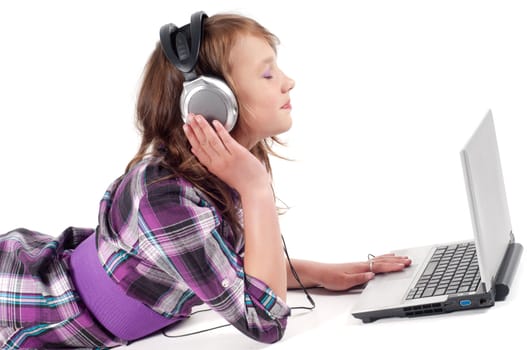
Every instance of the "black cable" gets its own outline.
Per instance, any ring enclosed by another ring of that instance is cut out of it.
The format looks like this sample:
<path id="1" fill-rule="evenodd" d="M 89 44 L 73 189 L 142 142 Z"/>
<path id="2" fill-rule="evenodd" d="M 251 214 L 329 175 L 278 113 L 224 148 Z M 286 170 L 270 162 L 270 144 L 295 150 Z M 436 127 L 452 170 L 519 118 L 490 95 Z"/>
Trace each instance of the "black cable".
<path id="1" fill-rule="evenodd" d="M 313 310 L 316 306 L 316 305 L 310 294 L 308 293 L 307 289 L 303 284 L 300 279 L 296 270 L 293 265 L 289 256 L 286 244 L 283 235 L 281 235 L 282 240 L 285 254 L 289 264 L 292 273 L 294 277 L 299 284 L 302 288 L 307 298 L 311 305 L 311 307 L 306 307 L 302 306 L 296 307 L 291 307 L 291 309 L 300 309 Z"/>
<path id="2" fill-rule="evenodd" d="M 193 332 L 186 333 L 178 335 L 171 335 L 167 334 L 165 329 L 164 328 L 162 332 L 165 337 L 172 338 L 177 338 L 189 336 L 198 334 L 210 331 L 221 328 L 227 327 L 233 325 L 229 323 L 227 323 L 221 325 L 205 329 L 200 330 Z M 209 310 L 201 310 L 204 311 L 211 311 L 211 309 L 207 309 Z"/>

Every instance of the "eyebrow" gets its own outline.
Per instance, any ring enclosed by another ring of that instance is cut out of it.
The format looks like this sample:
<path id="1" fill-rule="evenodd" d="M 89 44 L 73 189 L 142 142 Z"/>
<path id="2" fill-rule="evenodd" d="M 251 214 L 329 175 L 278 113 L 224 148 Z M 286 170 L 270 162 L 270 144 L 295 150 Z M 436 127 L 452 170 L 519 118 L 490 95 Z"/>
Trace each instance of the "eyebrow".
<path id="1" fill-rule="evenodd" d="M 263 63 L 270 63 L 274 62 L 275 58 L 275 56 L 270 56 L 268 57 L 261 62 Z"/>
<path id="2" fill-rule="evenodd" d="M 273 56 L 268 56 L 268 57 L 262 60 L 258 66 L 261 67 L 263 67 L 271 64 L 275 62 L 275 57 Z"/>

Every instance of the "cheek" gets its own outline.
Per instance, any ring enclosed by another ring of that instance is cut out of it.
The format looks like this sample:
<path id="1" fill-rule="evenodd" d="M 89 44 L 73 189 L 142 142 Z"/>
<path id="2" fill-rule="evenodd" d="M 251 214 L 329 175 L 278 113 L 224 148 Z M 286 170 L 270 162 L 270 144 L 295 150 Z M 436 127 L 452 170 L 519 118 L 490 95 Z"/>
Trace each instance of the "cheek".
<path id="1" fill-rule="evenodd" d="M 261 117 L 262 114 L 266 114 L 270 112 L 273 107 L 274 103 L 272 95 L 266 94 L 262 90 L 258 93 L 250 94 L 242 94 L 238 101 L 241 107 L 241 110 L 244 110 L 252 116 L 249 118 Z"/>
<path id="2" fill-rule="evenodd" d="M 271 93 L 264 90 L 260 90 L 259 92 L 254 95 L 251 102 L 251 106 L 263 113 L 272 113 L 276 112 L 279 108 L 280 98 L 275 94 Z"/>
<path id="3" fill-rule="evenodd" d="M 283 103 L 280 95 L 275 93 L 274 90 L 267 85 L 250 85 L 246 84 L 243 86 L 239 86 L 238 97 L 238 101 L 240 109 L 240 116 L 245 119 L 248 125 L 259 128 L 261 123 L 267 123 L 279 117 L 280 103 Z"/>

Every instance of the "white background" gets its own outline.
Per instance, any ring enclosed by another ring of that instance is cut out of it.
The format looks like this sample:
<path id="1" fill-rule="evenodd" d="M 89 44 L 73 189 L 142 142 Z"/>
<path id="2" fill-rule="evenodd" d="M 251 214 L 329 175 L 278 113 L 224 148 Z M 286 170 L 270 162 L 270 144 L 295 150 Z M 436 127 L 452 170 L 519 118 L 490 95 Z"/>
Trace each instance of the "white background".
<path id="1" fill-rule="evenodd" d="M 22 226 L 56 236 L 67 226 L 96 227 L 99 202 L 108 184 L 120 175 L 136 150 L 139 139 L 133 123 L 136 94 L 144 65 L 156 43 L 160 26 L 166 23 L 187 24 L 193 11 L 204 10 L 211 15 L 218 12 L 237 12 L 254 18 L 280 37 L 279 66 L 297 82 L 292 95 L 294 126 L 284 137 L 289 147 L 276 149 L 295 161 L 273 160 L 277 195 L 292 208 L 280 221 L 292 256 L 330 261 L 364 260 L 367 253 L 380 254 L 396 248 L 471 237 L 471 223 L 467 204 L 459 152 L 489 108 L 494 115 L 513 227 L 518 240 L 527 243 L 525 206 L 527 170 L 525 165 L 527 101 L 527 11 L 520 1 L 346 1 L 301 2 L 271 1 L 252 3 L 245 1 L 47 1 L 1 2 L 0 13 L 0 233 Z"/>
<path id="2" fill-rule="evenodd" d="M 527 11 L 521 1 L 313 1 L 144 1 L 20 1 L 0 2 L 0 234 L 21 226 L 57 236 L 66 226 L 96 227 L 98 205 L 107 186 L 121 173 L 137 149 L 139 139 L 133 123 L 135 100 L 143 67 L 156 43 L 160 26 L 166 23 L 186 24 L 194 11 L 237 12 L 254 18 L 280 37 L 279 62 L 283 70 L 297 81 L 292 94 L 294 126 L 284 137 L 289 147 L 277 150 L 295 161 L 273 161 L 277 195 L 292 208 L 280 221 L 292 256 L 329 261 L 365 260 L 367 253 L 378 254 L 407 246 L 470 238 L 472 230 L 464 185 L 459 152 L 489 108 L 494 115 L 513 227 L 519 242 L 527 243 L 527 221 L 525 210 L 527 169 L 525 165 L 527 101 Z M 351 320 L 344 300 L 334 321 L 322 304 L 319 332 L 305 338 L 308 344 L 336 324 L 334 333 L 345 338 Z M 431 321 L 388 323 L 392 336 L 408 337 L 408 324 L 426 333 Z M 351 328 L 350 334 L 364 334 L 368 339 L 354 338 L 362 347 L 384 341 L 374 335 L 389 328 Z M 520 313 L 508 302 L 491 311 L 506 321 Z M 464 317 L 453 322 L 439 321 L 451 333 L 463 325 Z M 290 334 L 302 334 L 302 322 L 292 320 Z M 495 327 L 482 317 L 487 332 Z"/>

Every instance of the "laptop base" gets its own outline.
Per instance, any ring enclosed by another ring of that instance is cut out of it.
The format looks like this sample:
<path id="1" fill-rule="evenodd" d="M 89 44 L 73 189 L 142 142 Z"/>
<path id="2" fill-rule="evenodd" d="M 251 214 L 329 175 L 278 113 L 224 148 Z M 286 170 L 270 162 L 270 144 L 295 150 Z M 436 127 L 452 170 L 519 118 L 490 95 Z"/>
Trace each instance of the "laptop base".
<path id="1" fill-rule="evenodd" d="M 453 295 L 443 302 L 439 302 L 402 307 L 357 313 L 351 314 L 356 318 L 361 319 L 363 323 L 370 323 L 379 319 L 393 317 L 413 317 L 428 316 L 436 314 L 441 314 L 459 311 L 490 307 L 494 305 L 494 297 L 493 293 L 480 293 L 472 295 Z"/>
<path id="2" fill-rule="evenodd" d="M 490 293 L 479 293 L 471 295 L 455 295 L 449 296 L 447 300 L 443 302 L 425 303 L 419 305 L 409 306 L 403 306 L 395 308 L 369 311 L 366 312 L 352 313 L 353 316 L 363 321 L 363 323 L 370 323 L 382 318 L 397 317 L 417 317 L 472 309 L 489 307 L 493 306 L 495 301 L 501 301 L 505 300 L 510 290 L 516 271 L 518 267 L 523 248 L 521 244 L 514 242 L 514 236 L 511 232 L 511 239 L 499 270 L 494 288 Z"/>

